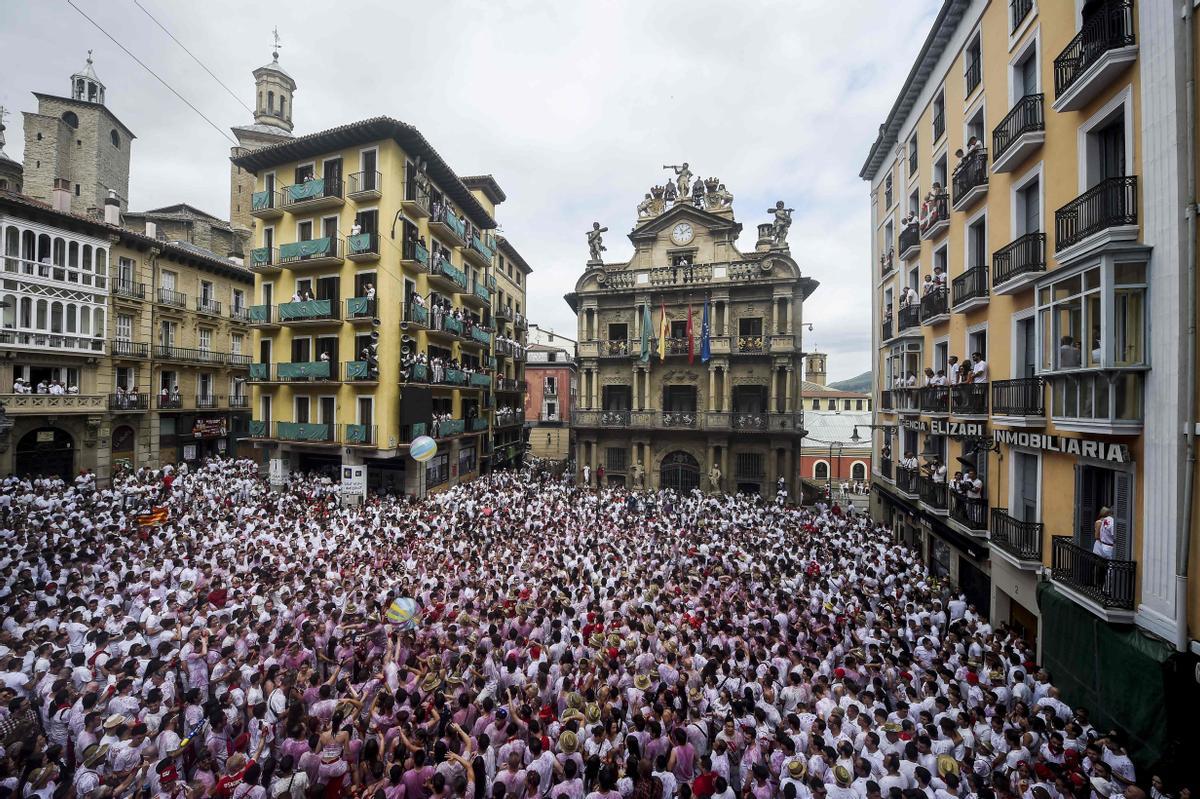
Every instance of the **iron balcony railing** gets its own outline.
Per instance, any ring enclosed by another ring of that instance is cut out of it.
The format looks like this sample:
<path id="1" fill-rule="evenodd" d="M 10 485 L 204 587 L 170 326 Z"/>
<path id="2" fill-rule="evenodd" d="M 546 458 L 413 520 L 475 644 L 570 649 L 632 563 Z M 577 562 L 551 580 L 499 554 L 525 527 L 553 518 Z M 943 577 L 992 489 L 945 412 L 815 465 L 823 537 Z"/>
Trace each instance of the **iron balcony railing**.
<path id="1" fill-rule="evenodd" d="M 159 359 L 214 364 L 221 364 L 225 362 L 225 353 L 202 349 L 178 347 L 173 345 L 154 345 L 154 357 Z"/>
<path id="2" fill-rule="evenodd" d="M 957 205 L 966 195 L 978 187 L 987 185 L 989 180 L 988 163 L 988 152 L 986 148 L 981 147 L 964 156 L 956 168 L 952 178 L 954 203 Z"/>
<path id="3" fill-rule="evenodd" d="M 921 412 L 947 414 L 950 409 L 950 392 L 948 386 L 925 386 L 920 389 L 920 408 Z"/>
<path id="4" fill-rule="evenodd" d="M 249 396 L 244 394 L 240 395 L 228 395 L 227 397 L 228 407 L 232 409 L 245 409 L 249 408 Z"/>
<path id="5" fill-rule="evenodd" d="M 945 131 L 945 118 L 944 109 L 935 109 L 932 120 L 933 138 L 935 142 L 939 140 Z"/>
<path id="6" fill-rule="evenodd" d="M 370 447 L 377 446 L 378 441 L 377 436 L 377 426 L 370 424 L 348 424 L 344 426 L 343 437 L 344 443 L 350 446 Z"/>
<path id="7" fill-rule="evenodd" d="M 922 502 L 932 508 L 940 510 L 947 510 L 947 484 L 943 481 L 939 483 L 926 474 L 917 473 L 917 492 Z"/>
<path id="8" fill-rule="evenodd" d="M 628 427 L 630 423 L 630 410 L 606 410 L 599 413 L 599 425 L 605 427 Z"/>
<path id="9" fill-rule="evenodd" d="M 198 395 L 196 398 L 196 402 L 195 407 L 198 409 L 214 409 L 218 407 L 218 397 L 215 395 Z"/>
<path id="10" fill-rule="evenodd" d="M 349 176 L 349 194 L 352 195 L 370 192 L 379 192 L 382 187 L 382 173 L 378 171 L 362 171 L 354 173 Z"/>
<path id="11" fill-rule="evenodd" d="M 149 405 L 149 399 L 148 395 L 124 393 L 115 393 L 107 396 L 109 410 L 118 411 L 143 411 L 148 409 Z"/>
<path id="12" fill-rule="evenodd" d="M 352 259 L 380 255 L 379 234 L 376 232 L 364 232 L 350 235 L 346 238 L 347 252 L 347 257 Z"/>
<path id="13" fill-rule="evenodd" d="M 981 299 L 989 297 L 988 266 L 977 266 L 967 270 L 952 281 L 952 305 L 956 307 L 976 299 Z"/>
<path id="14" fill-rule="evenodd" d="M 928 233 L 931 229 L 940 223 L 948 219 L 949 209 L 949 194 L 943 191 L 932 198 L 929 205 L 926 210 L 927 212 L 920 228 L 923 235 Z"/>
<path id="15" fill-rule="evenodd" d="M 438 258 L 431 267 L 430 274 L 434 276 L 440 276 L 446 278 L 459 288 L 465 291 L 467 288 L 467 277 L 465 273 L 456 267 L 448 260 L 444 258 Z"/>
<path id="16" fill-rule="evenodd" d="M 628 357 L 631 351 L 629 339 L 620 338 L 616 339 L 601 340 L 599 343 L 599 357 Z"/>
<path id="17" fill-rule="evenodd" d="M 894 325 L 892 317 L 885 317 L 885 318 L 881 326 L 881 340 L 885 341 L 892 338 L 894 335 Z"/>
<path id="18" fill-rule="evenodd" d="M 115 357 L 140 358 L 149 358 L 150 347 L 148 343 L 136 342 L 118 339 L 112 342 L 112 352 Z"/>
<path id="19" fill-rule="evenodd" d="M 416 267 L 420 271 L 427 272 L 429 267 L 430 259 L 430 254 L 428 249 L 420 240 L 409 237 L 404 240 L 402 254 L 403 260 Z"/>
<path id="20" fill-rule="evenodd" d="M 145 283 L 135 282 L 118 278 L 112 282 L 112 287 L 113 293 L 118 296 L 141 300 L 145 298 Z"/>
<path id="21" fill-rule="evenodd" d="M 1029 94 L 1019 99 L 1010 111 L 993 130 L 993 159 L 998 161 L 1015 141 L 1023 134 L 1045 130 L 1044 108 L 1044 94 Z"/>
<path id="22" fill-rule="evenodd" d="M 155 403 L 155 407 L 161 410 L 180 410 L 183 406 L 182 397 L 177 395 L 169 395 L 165 396 L 161 394 L 156 397 Z"/>
<path id="23" fill-rule="evenodd" d="M 186 294 L 169 289 L 161 287 L 157 290 L 158 303 L 181 308 L 186 308 L 187 304 L 187 298 Z"/>
<path id="24" fill-rule="evenodd" d="M 1134 45 L 1133 0 L 1108 0 L 1084 22 L 1080 31 L 1054 60 L 1054 80 L 1056 97 L 1061 97 L 1074 86 L 1090 67 L 1101 59 L 1108 51 Z"/>
<path id="25" fill-rule="evenodd" d="M 212 315 L 221 315 L 222 311 L 222 305 L 220 302 L 210 298 L 198 297 L 196 300 L 196 311 Z"/>
<path id="26" fill-rule="evenodd" d="M 965 96 L 969 97 L 982 81 L 982 60 L 977 56 L 972 63 L 968 66 L 965 74 L 966 92 Z"/>
<path id="27" fill-rule="evenodd" d="M 880 475 L 886 479 L 891 480 L 893 479 L 893 461 L 889 458 L 881 458 L 879 462 L 880 468 Z"/>
<path id="28" fill-rule="evenodd" d="M 378 368 L 372 366 L 371 362 L 363 360 L 343 362 L 343 380 L 351 382 L 374 382 L 379 380 Z"/>
<path id="29" fill-rule="evenodd" d="M 898 249 L 902 256 L 906 252 L 913 246 L 920 247 L 920 239 L 919 228 L 912 226 L 907 226 L 899 233 L 898 245 Z"/>
<path id="30" fill-rule="evenodd" d="M 661 415 L 661 422 L 663 427 L 680 427 L 693 428 L 697 426 L 698 422 L 698 414 L 694 411 L 664 411 Z"/>
<path id="31" fill-rule="evenodd" d="M 889 248 L 886 252 L 881 253 L 880 258 L 880 271 L 881 277 L 885 277 L 891 273 L 894 269 L 895 263 L 895 251 Z"/>
<path id="32" fill-rule="evenodd" d="M 252 197 L 252 212 L 270 210 L 278 207 L 278 192 L 269 190 L 253 192 Z"/>
<path id="33" fill-rule="evenodd" d="M 421 180 L 417 170 L 410 168 L 406 170 L 405 191 L 405 202 L 417 204 L 428 212 L 430 205 L 430 195 L 427 182 Z"/>
<path id="34" fill-rule="evenodd" d="M 248 306 L 242 305 L 236 305 L 230 308 L 230 318 L 232 321 L 243 322 L 249 322 L 249 315 Z"/>
<path id="35" fill-rule="evenodd" d="M 333 321 L 338 319 L 339 304 L 331 299 L 314 299 L 279 304 L 278 309 L 278 320 L 283 323 L 298 322 Z"/>
<path id="36" fill-rule="evenodd" d="M 918 304 L 915 304 L 900 308 L 898 316 L 899 318 L 898 330 L 901 332 L 911 328 L 918 327 L 920 323 L 920 308 Z"/>
<path id="37" fill-rule="evenodd" d="M 988 532 L 988 508 L 986 500 L 982 498 L 973 498 L 959 492 L 950 492 L 950 517 L 961 525 L 972 531 L 981 532 Z"/>
<path id="38" fill-rule="evenodd" d="M 1022 236 L 994 253 L 992 261 L 992 287 L 999 286 L 1013 279 L 1026 274 L 1044 272 L 1046 268 L 1046 234 L 1035 231 Z"/>
<path id="39" fill-rule="evenodd" d="M 365 297 L 353 297 L 345 300 L 345 317 L 348 320 L 367 319 L 372 319 L 376 317 L 376 299 Z"/>
<path id="40" fill-rule="evenodd" d="M 1103 607 L 1133 610 L 1136 575 L 1136 561 L 1107 559 L 1077 544 L 1068 536 L 1054 536 L 1052 540 L 1052 554 L 1051 573 L 1052 579 L 1086 596 Z"/>
<path id="41" fill-rule="evenodd" d="M 283 187 L 282 192 L 284 208 L 300 205 L 314 201 L 329 198 L 342 198 L 344 190 L 344 180 L 329 178 L 314 178 L 304 182 Z"/>
<path id="42" fill-rule="evenodd" d="M 1015 31 L 1028 15 L 1031 11 L 1033 6 L 1033 0 L 1011 0 L 1010 4 L 1011 20 L 1011 30 Z"/>
<path id="43" fill-rule="evenodd" d="M 1137 176 L 1125 176 L 1106 179 L 1058 210 L 1055 215 L 1056 253 L 1082 241 L 1092 235 L 1113 227 L 1138 224 Z"/>
<path id="44" fill-rule="evenodd" d="M 760 353 L 764 352 L 764 339 L 762 335 L 739 336 L 737 342 L 737 353 Z"/>
<path id="45" fill-rule="evenodd" d="M 916 469 L 912 469 L 901 466 L 896 469 L 896 485 L 899 491 L 909 494 L 917 494 L 917 484 L 918 472 Z"/>
<path id="46" fill-rule="evenodd" d="M 948 290 L 944 287 L 931 289 L 920 299 L 921 318 L 923 322 L 941 316 L 948 314 Z"/>
<path id="47" fill-rule="evenodd" d="M 960 415 L 986 415 L 988 411 L 988 383 L 963 383 L 951 386 L 951 412 Z"/>
<path id="48" fill-rule="evenodd" d="M 404 305 L 404 316 L 403 323 L 408 325 L 417 326 L 423 328 L 428 328 L 429 324 L 429 311 L 427 306 L 417 304 L 410 301 Z"/>
<path id="49" fill-rule="evenodd" d="M 893 394 L 891 390 L 883 390 L 881 393 L 881 408 L 884 410 L 894 410 L 894 405 Z"/>
<path id="50" fill-rule="evenodd" d="M 990 382 L 992 395 L 992 413 L 1001 416 L 1045 416 L 1044 382 L 1042 377 L 1031 377 L 1006 380 L 998 380 Z"/>
<path id="51" fill-rule="evenodd" d="M 1043 558 L 1043 543 L 1044 527 L 1041 523 L 1021 521 L 1009 515 L 1007 508 L 993 508 L 991 512 L 990 543 L 1001 548 L 1019 560 L 1031 561 L 1040 563 Z"/>

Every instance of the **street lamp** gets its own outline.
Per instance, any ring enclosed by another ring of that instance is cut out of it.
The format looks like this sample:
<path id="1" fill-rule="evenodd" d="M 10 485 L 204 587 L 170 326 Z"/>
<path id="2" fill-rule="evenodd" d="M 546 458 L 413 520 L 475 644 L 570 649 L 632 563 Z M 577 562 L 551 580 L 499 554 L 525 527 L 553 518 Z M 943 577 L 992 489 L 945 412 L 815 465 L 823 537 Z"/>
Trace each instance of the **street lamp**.
<path id="1" fill-rule="evenodd" d="M 832 486 L 833 478 L 833 472 L 832 468 L 833 460 L 833 452 L 836 446 L 838 453 L 838 475 L 840 480 L 840 463 L 844 449 L 844 443 L 839 441 L 832 441 L 829 445 L 829 458 L 830 464 L 827 470 L 828 482 L 828 493 L 831 503 L 833 500 L 833 490 Z"/>

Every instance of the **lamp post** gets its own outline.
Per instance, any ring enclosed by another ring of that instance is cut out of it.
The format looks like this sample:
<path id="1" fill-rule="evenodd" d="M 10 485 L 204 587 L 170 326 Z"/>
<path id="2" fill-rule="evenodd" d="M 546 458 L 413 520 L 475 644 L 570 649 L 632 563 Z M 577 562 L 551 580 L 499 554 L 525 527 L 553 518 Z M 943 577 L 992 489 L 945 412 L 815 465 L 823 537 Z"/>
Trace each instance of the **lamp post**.
<path id="1" fill-rule="evenodd" d="M 840 480 L 840 463 L 844 449 L 844 443 L 840 441 L 832 441 L 829 445 L 829 458 L 830 464 L 827 471 L 828 481 L 828 493 L 831 503 L 833 500 L 833 490 L 832 486 L 833 478 L 833 452 L 836 447 L 838 454 L 838 475 Z"/>

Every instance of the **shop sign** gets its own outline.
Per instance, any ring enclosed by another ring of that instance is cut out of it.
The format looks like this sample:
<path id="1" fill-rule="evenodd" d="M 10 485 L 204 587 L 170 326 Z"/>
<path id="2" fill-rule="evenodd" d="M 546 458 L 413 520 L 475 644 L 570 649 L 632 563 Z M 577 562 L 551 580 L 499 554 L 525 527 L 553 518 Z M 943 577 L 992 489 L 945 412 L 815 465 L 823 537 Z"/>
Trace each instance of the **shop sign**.
<path id="1" fill-rule="evenodd" d="M 925 432 L 929 430 L 929 423 L 919 420 L 901 419 L 900 426 L 905 429 L 913 430 L 921 432 Z"/>
<path id="2" fill-rule="evenodd" d="M 1061 453 L 1074 456 L 1116 463 L 1128 463 L 1132 461 L 1128 445 L 1097 440 L 1011 430 L 995 430 L 994 436 L 997 443 Z"/>
<path id="3" fill-rule="evenodd" d="M 342 466 L 342 477 L 340 491 L 343 499 L 364 499 L 366 495 L 366 466 L 358 465 Z"/>
<path id="4" fill-rule="evenodd" d="M 188 444 L 183 447 L 183 459 L 186 461 L 194 461 L 197 457 L 197 447 L 193 444 Z"/>
<path id="5" fill-rule="evenodd" d="M 930 424 L 930 432 L 937 435 L 948 435 L 954 437 L 984 437 L 987 433 L 986 424 L 979 422 L 969 422 L 934 420 Z"/>
<path id="6" fill-rule="evenodd" d="M 227 436 L 227 423 L 225 418 L 199 418 L 195 420 L 192 433 L 195 438 L 214 438 Z"/>
<path id="7" fill-rule="evenodd" d="M 283 486 L 286 482 L 287 475 L 289 470 L 289 465 L 283 458 L 271 458 L 269 464 L 269 481 L 272 486 Z"/>

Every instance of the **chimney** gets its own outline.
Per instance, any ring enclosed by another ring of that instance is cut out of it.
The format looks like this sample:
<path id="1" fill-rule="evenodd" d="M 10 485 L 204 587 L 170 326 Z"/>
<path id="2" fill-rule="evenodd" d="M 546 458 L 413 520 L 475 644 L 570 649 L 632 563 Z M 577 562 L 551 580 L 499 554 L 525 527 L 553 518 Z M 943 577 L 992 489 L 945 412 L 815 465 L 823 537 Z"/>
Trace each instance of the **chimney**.
<path id="1" fill-rule="evenodd" d="M 763 252 L 770 250 L 774 243 L 773 225 L 769 223 L 758 224 L 758 239 L 756 245 L 756 251 Z"/>
<path id="2" fill-rule="evenodd" d="M 105 223 L 115 226 L 120 226 L 120 202 L 115 192 L 110 190 L 104 202 L 104 219 Z"/>
<path id="3" fill-rule="evenodd" d="M 237 264 L 239 266 L 244 266 L 244 261 L 242 253 L 238 252 L 239 253 L 231 253 L 227 256 L 227 260 Z"/>
<path id="4" fill-rule="evenodd" d="M 57 211 L 66 212 L 70 212 L 71 191 L 70 186 L 70 181 L 64 178 L 57 178 L 53 180 L 52 197 L 52 207 Z"/>
<path id="5" fill-rule="evenodd" d="M 157 239 L 157 227 L 156 223 L 148 219 L 145 223 L 145 236 Z"/>

